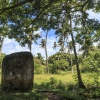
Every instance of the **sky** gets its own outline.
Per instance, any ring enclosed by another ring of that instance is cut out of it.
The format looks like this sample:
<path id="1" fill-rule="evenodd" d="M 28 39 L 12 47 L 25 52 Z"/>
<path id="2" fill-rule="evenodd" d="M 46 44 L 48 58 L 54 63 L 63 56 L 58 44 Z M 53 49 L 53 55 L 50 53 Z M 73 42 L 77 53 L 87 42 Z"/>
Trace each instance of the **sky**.
<path id="1" fill-rule="evenodd" d="M 5 38 L 4 41 L 2 49 L 2 53 L 6 53 L 4 54 L 8 55 L 12 53 L 24 51 L 29 51 L 27 44 L 25 47 L 21 47 L 17 41 L 14 40 L 16 39 L 11 39 Z M 49 56 L 55 53 L 57 51 L 53 49 L 53 45 L 56 40 L 54 33 L 54 30 L 50 30 L 48 33 L 48 39 L 47 44 L 48 56 Z M 38 54 L 36 53 L 41 53 L 41 54 L 45 59 L 45 52 L 43 48 L 41 48 L 39 44 L 41 43 L 35 44 L 33 41 L 32 46 L 32 54 L 36 56 Z M 40 33 L 41 34 L 43 39 L 45 39 L 45 32 L 40 29 L 40 31 L 39 29 L 37 33 Z M 42 40 L 40 39 L 37 41 L 39 42 Z"/>
<path id="2" fill-rule="evenodd" d="M 21 47 L 18 42 L 17 43 L 14 39 L 10 39 L 6 38 L 5 37 L 2 49 L 2 53 L 5 53 L 6 55 L 17 52 L 24 51 L 29 51 L 27 44 L 25 47 Z M 56 40 L 54 33 L 54 30 L 50 30 L 48 34 L 48 40 L 47 44 L 48 56 L 53 55 L 55 53 L 57 53 L 55 52 L 57 51 L 52 48 L 54 43 Z M 43 48 L 42 49 L 38 43 L 38 45 L 34 43 L 32 45 L 32 53 L 33 55 L 37 55 L 37 53 L 41 53 L 41 54 L 45 59 L 45 52 Z M 94 18 L 99 20 L 100 22 L 100 14 L 96 14 L 91 11 L 93 10 L 90 10 L 86 12 L 89 12 L 89 18 L 93 18 L 92 19 Z M 45 38 L 45 32 L 40 29 L 39 28 L 38 33 L 42 34 L 42 38 Z M 38 41 L 40 41 L 39 39 Z"/>

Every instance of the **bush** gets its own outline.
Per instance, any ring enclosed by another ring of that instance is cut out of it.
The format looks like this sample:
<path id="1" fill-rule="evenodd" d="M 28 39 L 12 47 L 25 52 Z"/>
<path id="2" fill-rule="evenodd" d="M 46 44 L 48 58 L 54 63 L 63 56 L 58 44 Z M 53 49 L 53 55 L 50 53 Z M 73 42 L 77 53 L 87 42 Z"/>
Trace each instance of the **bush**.
<path id="1" fill-rule="evenodd" d="M 37 64 L 33 65 L 35 66 L 34 73 L 35 74 L 44 74 L 46 69 L 45 66 Z"/>
<path id="2" fill-rule="evenodd" d="M 78 94 L 77 92 L 73 91 L 65 91 L 63 92 L 62 90 L 60 94 L 59 94 L 62 99 L 63 100 L 68 100 L 66 99 L 71 100 L 83 100 L 83 97 Z"/>
<path id="3" fill-rule="evenodd" d="M 68 71 L 64 71 L 58 70 L 57 69 L 56 74 L 65 75 L 69 72 Z"/>
<path id="4" fill-rule="evenodd" d="M 53 74 L 55 74 L 59 72 L 59 71 L 63 71 L 67 70 L 68 66 L 68 62 L 64 59 L 60 60 L 57 60 L 53 62 L 54 63 L 49 65 L 50 69 L 50 72 Z"/>
<path id="5" fill-rule="evenodd" d="M 100 63 L 99 65 L 100 61 L 100 52 L 99 51 L 95 51 L 93 52 L 89 52 L 89 56 L 83 59 L 82 64 L 82 66 L 81 71 L 84 72 L 99 72 L 100 70 Z"/>
<path id="6" fill-rule="evenodd" d="M 44 74 L 45 73 L 46 67 L 42 64 L 40 60 L 36 58 L 34 58 L 34 73 L 37 74 Z"/>

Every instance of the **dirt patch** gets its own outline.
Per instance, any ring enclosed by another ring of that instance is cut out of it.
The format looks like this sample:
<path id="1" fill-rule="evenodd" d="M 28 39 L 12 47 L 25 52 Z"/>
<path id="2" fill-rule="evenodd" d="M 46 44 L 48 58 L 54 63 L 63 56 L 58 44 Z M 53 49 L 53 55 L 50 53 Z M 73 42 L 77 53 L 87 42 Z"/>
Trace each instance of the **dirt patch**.
<path id="1" fill-rule="evenodd" d="M 57 95 L 54 91 L 36 91 L 43 95 L 47 96 L 48 98 L 48 100 L 63 100 L 59 97 L 58 93 Z"/>

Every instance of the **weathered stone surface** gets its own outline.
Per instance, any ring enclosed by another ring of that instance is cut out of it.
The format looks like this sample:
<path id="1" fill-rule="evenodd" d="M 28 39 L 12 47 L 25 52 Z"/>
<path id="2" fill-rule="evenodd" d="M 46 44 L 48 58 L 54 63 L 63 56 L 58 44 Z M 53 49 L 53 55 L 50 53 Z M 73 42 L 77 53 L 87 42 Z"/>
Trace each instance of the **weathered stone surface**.
<path id="1" fill-rule="evenodd" d="M 31 53 L 29 52 L 17 52 L 19 53 L 15 53 L 5 56 L 4 60 L 3 58 L 2 69 L 2 89 L 5 90 L 13 91 L 14 90 L 20 90 L 25 91 L 23 90 L 28 90 L 32 89 L 33 85 L 33 74 L 34 70 L 33 57 Z"/>

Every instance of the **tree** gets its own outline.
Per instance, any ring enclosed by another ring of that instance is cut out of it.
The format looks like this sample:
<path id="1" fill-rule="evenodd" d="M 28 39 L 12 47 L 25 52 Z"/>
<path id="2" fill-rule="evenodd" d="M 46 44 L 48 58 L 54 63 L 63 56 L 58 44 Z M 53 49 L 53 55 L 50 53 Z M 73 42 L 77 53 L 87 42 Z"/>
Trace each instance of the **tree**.
<path id="1" fill-rule="evenodd" d="M 58 46 L 57 42 L 54 42 L 53 47 L 53 49 L 57 50 L 56 49 Z"/>
<path id="2" fill-rule="evenodd" d="M 97 48 L 100 49 L 100 41 L 97 45 Z"/>
<path id="3" fill-rule="evenodd" d="M 100 51 L 96 46 L 95 49 L 93 52 L 89 51 L 89 54 L 86 58 L 82 59 L 82 63 L 83 67 L 81 71 L 86 72 L 92 72 L 93 73 L 94 72 L 99 73 L 100 69 L 99 63 L 100 61 L 100 52 L 99 54 Z"/>
<path id="4" fill-rule="evenodd" d="M 42 64 L 44 64 L 44 60 L 41 54 L 42 53 L 37 53 L 37 59 L 39 59 L 40 60 Z"/>
<path id="5" fill-rule="evenodd" d="M 59 73 L 57 72 L 64 71 L 65 72 L 69 70 L 70 61 L 69 60 L 69 55 L 66 53 L 62 54 L 64 53 L 58 52 L 54 54 L 48 58 L 48 60 L 50 71 L 51 73 L 56 74 L 56 73 L 61 74 Z"/>
<path id="6" fill-rule="evenodd" d="M 3 43 L 4 41 L 4 37 L 6 37 L 9 31 L 8 27 L 5 23 L 4 21 L 0 27 L 0 55 L 1 57 Z"/>
<path id="7" fill-rule="evenodd" d="M 78 21 L 80 22 L 79 26 L 83 25 L 81 23 L 82 21 L 84 27 L 85 19 L 86 19 L 85 17 L 86 13 L 83 13 L 88 9 L 94 9 L 95 11 L 99 11 L 100 9 L 99 10 L 100 5 L 99 0 L 94 1 L 94 0 L 59 0 L 34 0 L 36 1 L 30 0 L 26 0 L 24 1 L 20 0 L 14 1 L 16 0 L 9 0 L 5 1 L 2 1 L 1 4 L 0 9 L 0 13 L 2 17 L 0 17 L 0 21 L 7 20 L 5 21 L 9 27 L 10 32 L 9 32 L 8 36 L 11 38 L 19 38 L 18 42 L 19 42 L 23 41 L 32 30 L 33 29 L 29 29 L 29 28 L 32 24 L 34 28 L 35 27 L 36 31 L 39 28 L 43 28 L 45 24 L 45 22 L 48 22 L 49 29 L 53 29 L 57 30 L 62 27 L 61 24 L 62 26 L 63 19 L 67 21 L 71 20 L 73 20 L 69 22 L 74 22 L 73 21 L 74 17 L 76 21 Z M 68 24 L 66 25 L 68 26 L 64 25 L 63 30 L 66 29 L 68 33 L 74 33 L 72 29 L 75 29 L 70 25 L 72 24 Z M 76 66 L 78 66 L 77 60 L 77 56 L 75 52 L 76 52 L 75 50 L 74 35 L 72 34 L 72 38 L 74 50 L 75 55 L 76 59 Z M 82 16 L 81 21 L 77 20 L 77 17 L 75 17 L 75 13 L 81 13 Z M 71 14 L 71 19 L 69 19 L 69 15 Z M 45 31 L 47 29 L 48 31 L 48 27 L 45 27 Z M 81 85 L 79 85 L 80 86 L 81 88 Z M 78 83 L 80 84 L 80 82 Z M 65 16 L 66 15 L 68 16 Z M 20 40 L 21 39 L 23 40 Z"/>
<path id="8" fill-rule="evenodd" d="M 36 33 L 38 34 L 35 34 L 31 32 L 30 32 L 28 36 L 27 34 L 26 38 L 25 36 L 22 41 L 21 40 L 21 39 L 19 40 L 21 41 L 20 43 L 21 46 L 25 46 L 27 44 L 30 51 L 31 53 L 32 49 L 32 42 L 36 43 L 37 45 L 37 41 L 40 37 L 41 38 L 40 34 Z"/>
<path id="9" fill-rule="evenodd" d="M 48 35 L 48 31 L 47 29 L 46 35 L 45 48 L 46 60 L 47 73 L 49 73 L 48 61 L 48 57 L 47 48 L 47 39 Z"/>
<path id="10" fill-rule="evenodd" d="M 71 36 L 72 39 L 73 48 L 74 48 L 74 55 L 75 55 L 76 67 L 77 68 L 78 83 L 79 83 L 79 86 L 80 88 L 85 88 L 85 86 L 82 80 L 81 75 L 80 75 L 80 69 L 79 70 L 78 57 L 77 58 L 76 47 L 75 47 L 75 40 L 74 40 L 74 36 L 72 31 L 73 31 L 73 27 L 72 27 L 72 18 L 73 18 L 74 14 L 72 13 L 73 11 L 72 10 L 71 7 L 72 5 L 71 5 L 71 2 L 66 2 L 66 4 L 63 4 L 63 7 L 64 8 L 63 11 L 64 13 L 61 14 L 64 14 L 62 15 L 63 17 L 69 24 L 66 24 L 67 26 L 66 26 L 66 29 L 65 32 L 69 32 Z M 82 8 L 83 8 L 86 2 L 84 4 Z M 63 47 L 63 42 L 62 42 L 62 47 Z M 67 8 L 66 10 L 65 8 Z M 66 5 L 67 4 L 67 6 Z M 60 23 L 61 21 L 59 23 Z M 63 29 L 63 27 L 62 28 Z M 65 13 L 66 12 L 66 13 Z M 59 27 L 59 26 L 58 26 Z M 61 27 L 61 26 L 60 27 Z M 65 29 L 65 28 L 64 28 Z"/>
<path id="11" fill-rule="evenodd" d="M 47 53 L 46 41 L 47 40 L 43 39 L 41 41 L 40 47 L 41 45 L 41 49 L 42 47 L 45 51 L 46 59 L 46 72 L 49 73 L 48 63 L 48 59 L 47 56 L 48 58 Z"/>
<path id="12" fill-rule="evenodd" d="M 85 88 L 85 86 L 83 82 L 81 77 L 80 72 L 79 66 L 78 59 L 76 51 L 75 42 L 72 31 L 71 29 L 70 35 L 71 33 L 72 42 L 72 46 L 73 44 L 75 58 L 77 71 L 78 83 L 80 88 Z M 70 25 L 72 29 L 72 24 L 71 15 L 70 17 Z"/>
<path id="13" fill-rule="evenodd" d="M 88 55 L 89 51 L 89 50 L 93 51 L 93 44 L 95 40 L 95 43 L 98 39 L 99 38 L 95 35 L 99 35 L 97 34 L 100 24 L 97 20 L 93 19 L 87 19 L 84 24 L 84 27 L 81 27 L 81 30 L 79 27 L 79 32 L 76 36 L 76 42 L 80 44 L 81 46 L 80 50 L 84 51 L 83 52 L 83 55 L 86 56 Z"/>
<path id="14" fill-rule="evenodd" d="M 0 36 L 0 58 L 2 53 L 2 49 L 4 38 L 4 37 Z"/>
<path id="15" fill-rule="evenodd" d="M 66 30 L 67 26 L 66 28 L 68 21 L 65 16 L 66 16 L 65 12 L 63 16 L 66 18 L 63 18 L 59 23 L 62 25 L 57 29 L 56 30 L 55 34 L 58 36 L 56 37 L 60 39 L 58 39 L 58 44 L 61 48 L 60 49 L 61 52 L 65 52 L 64 51 L 66 47 L 66 44 L 68 47 L 68 40 L 67 42 L 68 38 L 68 34 L 69 35 L 67 31 L 66 32 L 67 28 Z"/>
<path id="16" fill-rule="evenodd" d="M 35 57 L 34 58 L 34 73 L 37 74 L 44 74 L 45 72 L 45 67 L 43 61 L 42 57 L 41 59 L 42 55 L 41 57 L 39 52 L 38 54 L 40 55 Z"/>
<path id="17" fill-rule="evenodd" d="M 71 66 L 72 70 L 71 73 L 72 71 L 72 75 L 74 73 L 73 66 L 73 62 L 72 53 L 73 47 L 72 42 L 71 40 L 68 44 L 68 51 L 70 55 Z"/>

